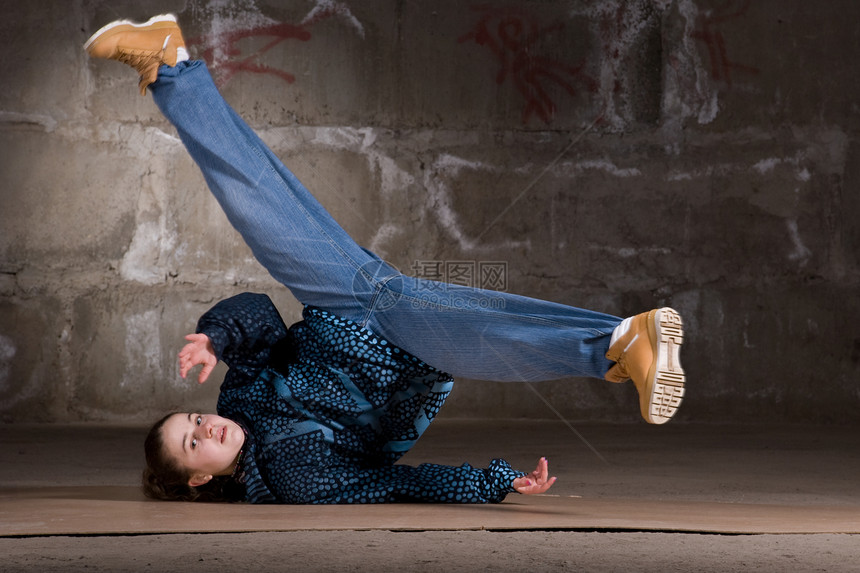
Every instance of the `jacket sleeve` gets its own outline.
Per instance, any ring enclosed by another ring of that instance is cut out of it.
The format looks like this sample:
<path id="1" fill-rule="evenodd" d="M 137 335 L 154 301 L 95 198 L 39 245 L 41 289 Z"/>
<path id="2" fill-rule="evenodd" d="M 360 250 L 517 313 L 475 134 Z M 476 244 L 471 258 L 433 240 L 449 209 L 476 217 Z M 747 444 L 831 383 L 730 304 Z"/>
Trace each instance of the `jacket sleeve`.
<path id="1" fill-rule="evenodd" d="M 287 328 L 271 300 L 265 294 L 243 293 L 219 302 L 199 319 L 196 332 L 205 334 L 210 338 L 217 358 L 227 364 L 231 371 L 231 378 L 238 382 L 249 376 L 253 377 L 257 371 L 268 364 L 272 351 L 272 347 L 284 340 L 287 335 Z"/>
<path id="2" fill-rule="evenodd" d="M 432 464 L 422 464 L 418 466 L 397 465 L 368 469 L 345 467 L 297 473 L 288 472 L 278 484 L 272 484 L 282 502 L 300 504 L 326 504 L 416 502 L 473 504 L 496 503 L 503 501 L 508 494 L 515 491 L 512 486 L 513 480 L 526 474 L 515 470 L 504 460 L 496 459 L 485 469 L 475 468 L 467 464 L 457 467 Z"/>

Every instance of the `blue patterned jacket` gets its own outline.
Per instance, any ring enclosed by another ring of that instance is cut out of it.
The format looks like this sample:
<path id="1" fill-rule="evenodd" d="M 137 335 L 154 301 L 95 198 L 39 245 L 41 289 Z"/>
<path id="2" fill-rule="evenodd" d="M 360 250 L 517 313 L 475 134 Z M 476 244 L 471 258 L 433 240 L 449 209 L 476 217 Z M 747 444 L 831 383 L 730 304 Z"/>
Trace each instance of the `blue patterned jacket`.
<path id="1" fill-rule="evenodd" d="M 218 303 L 199 320 L 197 331 L 209 335 L 218 358 L 229 366 L 218 400 L 218 414 L 240 423 L 247 435 L 236 477 L 246 486 L 247 500 L 254 503 L 346 503 L 425 502 L 475 503 L 500 502 L 512 491 L 512 480 L 522 475 L 502 460 L 493 460 L 488 469 L 422 464 L 416 467 L 395 463 L 415 443 L 439 411 L 453 384 L 451 376 L 435 369 L 355 323 L 317 308 L 305 307 L 302 320 L 288 329 L 267 295 L 244 293 Z"/>

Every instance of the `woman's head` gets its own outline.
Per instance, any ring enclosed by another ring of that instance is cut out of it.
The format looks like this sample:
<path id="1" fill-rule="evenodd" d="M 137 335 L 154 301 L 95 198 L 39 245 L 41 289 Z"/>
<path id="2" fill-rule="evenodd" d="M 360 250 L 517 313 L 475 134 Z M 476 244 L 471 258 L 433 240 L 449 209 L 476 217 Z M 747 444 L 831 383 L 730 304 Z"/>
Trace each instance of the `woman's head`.
<path id="1" fill-rule="evenodd" d="M 166 416 L 157 422 L 150 431 L 145 443 L 146 467 L 143 477 L 145 494 L 149 497 L 174 500 L 192 500 L 199 499 L 211 490 L 220 490 L 224 480 L 219 476 L 229 476 L 233 473 L 245 440 L 244 432 L 240 426 L 231 420 L 213 414 L 175 413 Z"/>

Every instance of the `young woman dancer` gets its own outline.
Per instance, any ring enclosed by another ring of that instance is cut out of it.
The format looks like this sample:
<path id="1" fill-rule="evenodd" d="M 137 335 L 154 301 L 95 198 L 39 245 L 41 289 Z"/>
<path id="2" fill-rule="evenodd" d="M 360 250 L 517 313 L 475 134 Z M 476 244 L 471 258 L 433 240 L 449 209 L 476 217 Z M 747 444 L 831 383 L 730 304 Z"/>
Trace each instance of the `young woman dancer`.
<path id="1" fill-rule="evenodd" d="M 203 62 L 189 60 L 175 16 L 161 14 L 141 24 L 118 20 L 97 31 L 84 46 L 91 57 L 113 59 L 131 65 L 139 72 L 141 94 L 149 88 L 158 107 L 175 128 L 223 209 L 263 266 L 304 304 L 303 320 L 288 329 L 267 296 L 247 293 L 222 301 L 205 314 L 179 355 L 181 376 L 200 364 L 199 383 L 204 382 L 220 358 L 229 366 L 218 401 L 217 414 L 174 413 L 155 424 L 146 441 L 145 489 L 149 496 L 165 499 L 225 499 L 283 503 L 357 503 L 410 501 L 473 503 L 500 502 L 509 493 L 543 493 L 554 483 L 543 457 L 532 473 L 517 472 L 501 459 L 484 468 L 395 464 L 430 424 L 451 388 L 453 376 L 502 381 L 535 381 L 582 375 L 620 382 L 631 379 L 639 393 L 641 414 L 650 423 L 664 423 L 674 415 L 684 393 L 684 376 L 678 353 L 683 337 L 680 315 L 666 307 L 625 319 L 526 297 L 424 280 L 403 275 L 372 253 L 358 246 L 221 97 Z"/>

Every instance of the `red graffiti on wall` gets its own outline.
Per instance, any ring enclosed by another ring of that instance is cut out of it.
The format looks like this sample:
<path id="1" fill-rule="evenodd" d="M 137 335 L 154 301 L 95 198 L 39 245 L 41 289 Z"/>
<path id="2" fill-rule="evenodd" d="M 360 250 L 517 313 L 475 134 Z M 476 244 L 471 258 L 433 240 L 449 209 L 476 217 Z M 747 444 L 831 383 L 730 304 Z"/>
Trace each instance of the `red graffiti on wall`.
<path id="1" fill-rule="evenodd" d="M 340 5 L 332 8 L 318 11 L 300 24 L 293 24 L 276 22 L 268 25 L 246 28 L 237 28 L 224 33 L 205 35 L 189 39 L 189 44 L 201 47 L 200 57 L 210 65 L 216 82 L 219 86 L 224 86 L 235 75 L 242 72 L 272 75 L 292 84 L 295 80 L 295 76 L 287 71 L 266 65 L 259 60 L 273 48 L 288 40 L 307 41 L 311 39 L 310 26 L 341 11 Z M 272 38 L 269 42 L 248 54 L 244 54 L 240 46 L 240 41 L 253 38 Z M 216 58 L 216 54 L 224 56 Z"/>
<path id="2" fill-rule="evenodd" d="M 728 56 L 725 38 L 719 28 L 723 23 L 736 19 L 744 15 L 750 6 L 751 0 L 727 0 L 712 11 L 700 16 L 697 25 L 697 29 L 691 33 L 692 37 L 704 43 L 708 50 L 711 67 L 711 76 L 716 81 L 721 81 L 730 87 L 732 83 L 732 74 L 734 70 L 755 74 L 759 72 L 757 68 L 732 61 Z"/>
<path id="3" fill-rule="evenodd" d="M 273 24 L 273 25 L 244 29 L 237 29 L 217 36 L 217 42 L 208 36 L 191 39 L 189 43 L 202 46 L 201 58 L 207 61 L 212 68 L 214 78 L 219 86 L 223 86 L 236 74 L 242 72 L 274 75 L 289 83 L 295 82 L 295 76 L 283 70 L 272 67 L 259 62 L 261 56 L 282 42 L 291 39 L 306 41 L 312 36 L 309 31 L 303 27 L 284 23 Z M 244 55 L 238 45 L 242 39 L 271 36 L 272 40 L 249 55 Z M 224 59 L 215 57 L 216 51 L 225 55 Z"/>
<path id="4" fill-rule="evenodd" d="M 548 93 L 547 84 L 555 84 L 562 87 L 569 95 L 577 94 L 576 86 L 583 86 L 591 92 L 597 91 L 597 83 L 584 72 L 585 63 L 572 65 L 540 55 L 539 42 L 544 35 L 562 28 L 564 23 L 556 23 L 541 27 L 535 18 L 518 8 L 508 7 L 504 8 L 483 5 L 472 8 L 482 15 L 471 31 L 457 39 L 461 43 L 473 41 L 478 45 L 489 48 L 500 66 L 495 78 L 498 85 L 510 80 L 525 100 L 522 118 L 524 124 L 534 115 L 548 125 L 557 111 L 557 106 Z"/>

